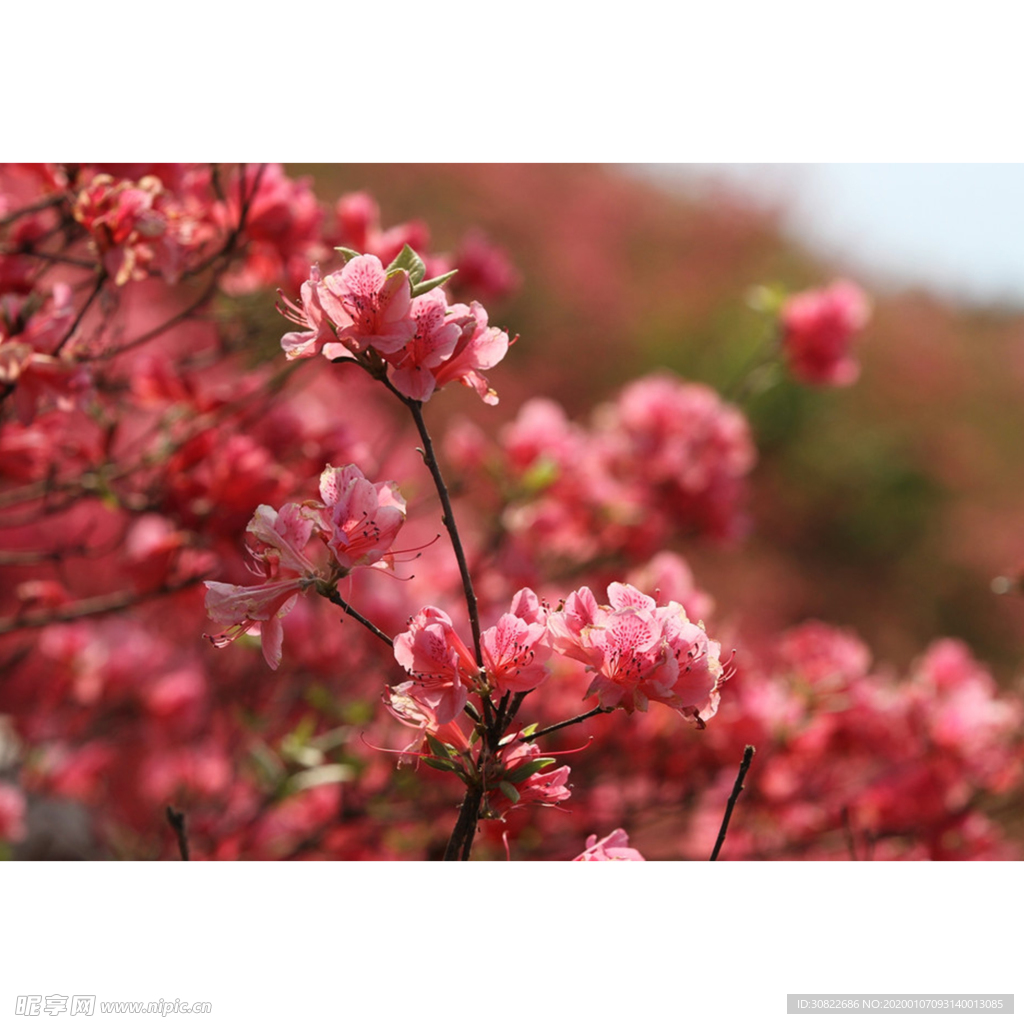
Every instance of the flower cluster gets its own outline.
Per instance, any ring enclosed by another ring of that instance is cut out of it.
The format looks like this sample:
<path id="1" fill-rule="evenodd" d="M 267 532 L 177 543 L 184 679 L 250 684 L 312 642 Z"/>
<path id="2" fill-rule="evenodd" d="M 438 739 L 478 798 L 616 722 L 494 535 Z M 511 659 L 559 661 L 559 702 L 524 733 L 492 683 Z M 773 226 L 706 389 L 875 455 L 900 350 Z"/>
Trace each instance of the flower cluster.
<path id="1" fill-rule="evenodd" d="M 385 364 L 392 385 L 405 397 L 422 402 L 454 380 L 474 389 L 487 404 L 495 404 L 498 398 L 481 371 L 493 368 L 505 355 L 510 344 L 507 333 L 488 325 L 488 315 L 479 302 L 450 304 L 441 286 L 450 274 L 424 282 L 425 264 L 408 247 L 386 268 L 375 255 L 353 255 L 341 270 L 323 277 L 315 265 L 300 291 L 301 307 L 282 296 L 281 312 L 304 330 L 287 333 L 281 343 L 289 359 L 310 357 L 320 353 L 330 360 L 360 359 L 365 363 L 374 356 Z"/>
<path id="2" fill-rule="evenodd" d="M 745 743 L 758 749 L 723 852 L 727 858 L 986 858 L 1020 855 L 1010 828 L 1020 780 L 1024 705 L 955 639 L 935 642 L 909 670 L 882 668 L 855 634 L 815 621 L 777 635 L 792 611 L 783 598 L 736 615 L 736 592 L 760 593 L 781 556 L 761 539 L 749 564 L 723 559 L 722 620 L 675 547 L 702 564 L 701 540 L 740 537 L 754 448 L 744 414 L 708 388 L 661 373 L 634 382 L 584 420 L 533 394 L 558 357 L 592 336 L 595 358 L 610 351 L 652 280 L 609 289 L 619 247 L 585 231 L 619 229 L 608 219 L 580 225 L 576 206 L 571 267 L 539 305 L 550 311 L 574 288 L 586 298 L 507 397 L 528 399 L 503 427 L 447 429 L 437 444 L 462 473 L 446 498 L 427 478 L 445 467 L 407 413 L 455 380 L 494 403 L 487 375 L 511 344 L 482 305 L 518 277 L 481 235 L 470 232 L 453 257 L 431 251 L 425 223 L 383 224 L 377 202 L 363 192 L 320 203 L 308 183 L 275 166 L 0 166 L 0 802 L 0 856 L 176 857 L 163 809 L 184 808 L 196 858 L 411 858 L 450 856 L 453 823 L 463 828 L 457 853 L 499 857 L 506 836 L 518 855 L 615 861 L 651 858 L 709 855 Z M 853 379 L 852 343 L 867 314 L 853 287 L 778 300 L 780 348 L 798 379 L 834 385 Z M 281 342 L 290 359 L 267 359 L 258 307 L 232 297 L 277 286 L 294 329 Z M 713 291 L 696 274 L 683 285 L 695 319 L 735 289 L 731 254 Z M 916 313 L 886 356 L 940 377 L 944 367 L 914 350 Z M 408 578 L 393 571 L 399 530 L 418 561 Z M 459 522 L 464 553 L 438 542 L 438 498 L 445 528 Z M 778 492 L 760 490 L 768 525 L 779 525 Z M 198 638 L 214 619 L 218 648 L 240 639 L 232 657 Z M 323 372 L 317 353 L 370 373 Z M 547 745 L 558 729 L 573 769 Z M 792 591 L 794 574 L 778 572 L 774 594 Z M 420 769 L 396 773 L 382 748 Z M 575 377 L 572 400 L 583 407 L 587 381 Z M 698 726 L 681 743 L 679 716 Z M 738 659 L 723 667 L 722 649 L 737 647 Z M 949 447 L 951 478 L 963 455 Z"/>
<path id="3" fill-rule="evenodd" d="M 661 373 L 635 381 L 595 414 L 591 426 L 572 422 L 557 402 L 531 398 L 502 432 L 497 446 L 472 424 L 463 423 L 449 435 L 447 455 L 467 479 L 472 478 L 471 496 L 479 505 L 498 505 L 503 570 L 525 585 L 539 586 L 542 567 L 561 562 L 583 564 L 599 557 L 618 556 L 634 562 L 650 557 L 676 539 L 696 533 L 725 541 L 745 533 L 747 517 L 744 508 L 746 481 L 756 456 L 746 418 L 706 386 L 686 383 Z"/>
<path id="4" fill-rule="evenodd" d="M 182 272 L 188 255 L 197 251 L 213 237 L 212 209 L 197 202 L 194 207 L 166 189 L 158 176 L 146 175 L 137 182 L 101 173 L 95 175 L 77 196 L 73 212 L 75 218 L 90 235 L 94 248 L 111 280 L 119 287 L 133 280 L 140 280 L 157 271 L 170 283 L 176 283 Z M 188 186 L 194 189 L 197 183 L 191 179 Z"/>
<path id="5" fill-rule="evenodd" d="M 587 695 L 597 695 L 601 707 L 645 711 L 651 701 L 667 705 L 701 727 L 717 712 L 723 672 L 720 644 L 708 638 L 702 624 L 690 622 L 682 606 L 674 601 L 658 608 L 655 600 L 629 585 L 614 583 L 608 587 L 608 605 L 599 605 L 589 588 L 583 587 L 568 596 L 561 611 L 550 614 L 547 622 L 554 650 L 585 664 L 595 674 Z"/>
<path id="6" fill-rule="evenodd" d="M 74 313 L 71 290 L 65 283 L 57 283 L 46 293 L 36 292 L 29 296 L 4 295 L 0 307 L 0 390 L 13 391 L 16 414 L 23 425 L 31 422 L 40 406 L 50 402 L 62 410 L 69 411 L 88 390 L 90 379 L 85 368 L 76 364 L 61 348 L 71 329 Z"/>
<path id="7" fill-rule="evenodd" d="M 551 652 L 546 625 L 547 613 L 532 590 L 524 589 L 513 597 L 510 610 L 480 636 L 483 667 L 460 637 L 448 615 L 437 607 L 426 607 L 408 620 L 408 629 L 394 639 L 395 658 L 409 676 L 410 696 L 431 709 L 440 724 L 450 722 L 464 708 L 470 692 L 493 694 L 500 697 L 507 693 L 533 690 L 546 679 L 545 661 Z"/>
<path id="8" fill-rule="evenodd" d="M 856 335 L 867 323 L 870 313 L 870 304 L 862 290 L 852 282 L 840 280 L 825 288 L 797 293 L 786 300 L 781 311 L 782 348 L 792 374 L 800 381 L 813 385 L 845 386 L 854 383 L 860 374 L 859 365 L 849 351 Z"/>
<path id="9" fill-rule="evenodd" d="M 258 508 L 246 530 L 255 540 L 248 548 L 253 560 L 252 570 L 266 579 L 262 584 L 246 587 L 207 581 L 206 609 L 213 620 L 232 628 L 211 638 L 216 646 L 224 646 L 248 632 L 260 632 L 264 656 L 272 669 L 279 666 L 282 653 L 283 628 L 279 620 L 291 611 L 299 595 L 311 588 L 329 588 L 357 566 L 390 564 L 388 553 L 406 517 L 406 505 L 393 483 L 370 483 L 354 464 L 340 469 L 328 466 L 320 476 L 321 503 L 286 504 L 279 512 L 264 504 Z M 327 568 L 318 568 L 303 553 L 315 531 L 331 555 Z"/>

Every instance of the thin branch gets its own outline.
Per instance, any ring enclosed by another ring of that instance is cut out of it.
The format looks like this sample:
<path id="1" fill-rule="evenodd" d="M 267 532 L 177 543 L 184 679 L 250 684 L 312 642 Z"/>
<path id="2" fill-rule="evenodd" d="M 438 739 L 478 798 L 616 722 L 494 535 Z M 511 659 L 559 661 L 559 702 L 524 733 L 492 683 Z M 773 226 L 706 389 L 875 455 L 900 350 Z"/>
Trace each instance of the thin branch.
<path id="1" fill-rule="evenodd" d="M 175 832 L 177 839 L 181 860 L 186 861 L 190 860 L 190 854 L 186 826 L 186 818 L 184 812 L 177 811 L 170 804 L 166 808 L 166 819 Z"/>
<path id="2" fill-rule="evenodd" d="M 70 621 L 123 609 L 155 598 L 167 596 L 202 582 L 203 576 L 195 576 L 172 585 L 167 585 L 151 592 L 122 591 L 81 600 L 58 607 L 0 619 L 0 635 L 24 629 L 40 628 L 56 623 Z"/>
<path id="3" fill-rule="evenodd" d="M 244 230 L 251 202 L 259 187 L 266 165 L 261 165 L 254 178 L 252 191 L 246 196 L 244 189 L 244 165 L 242 165 L 240 184 L 241 203 L 238 223 L 228 236 L 220 250 L 198 266 L 188 270 L 188 277 L 200 273 L 220 260 L 224 264 L 214 275 L 200 296 L 168 321 L 109 352 L 102 354 L 101 358 L 111 358 L 151 340 L 190 317 L 194 312 L 209 301 L 217 291 L 222 271 L 227 268 L 238 241 Z"/>
<path id="4" fill-rule="evenodd" d="M 423 457 L 434 481 L 443 509 L 442 520 L 449 534 L 460 572 L 474 644 L 477 665 L 482 667 L 484 662 L 480 640 L 480 629 L 478 605 L 468 565 L 455 520 L 448 489 L 444 480 L 422 412 L 422 402 L 409 398 L 398 391 L 390 381 L 383 377 L 383 383 L 410 409 L 424 447 Z"/>
<path id="5" fill-rule="evenodd" d="M 75 332 L 84 316 L 99 294 L 107 278 L 106 271 L 101 269 L 98 274 L 93 290 L 88 297 L 68 330 L 53 351 L 52 355 L 57 356 Z"/>
<path id="6" fill-rule="evenodd" d="M 714 849 L 709 860 L 716 861 L 725 839 L 728 827 L 735 804 L 743 788 L 743 783 L 750 766 L 756 748 L 750 744 L 745 747 L 739 771 L 728 802 L 723 820 Z"/>
<path id="7" fill-rule="evenodd" d="M 0 219 L 0 229 L 5 227 L 24 216 L 39 212 L 53 206 L 59 205 L 67 199 L 66 193 L 58 193 L 46 197 L 34 203 L 16 210 Z"/>
<path id="8" fill-rule="evenodd" d="M 215 275 L 201 295 L 184 309 L 163 323 L 126 343 L 106 352 L 101 353 L 95 358 L 102 359 L 110 359 L 147 342 L 157 337 L 188 318 L 198 309 L 209 301 L 216 291 L 219 283 L 219 277 Z"/>
<path id="9" fill-rule="evenodd" d="M 94 271 L 98 268 L 96 260 L 69 256 L 60 253 L 43 251 L 30 246 L 24 245 L 16 248 L 0 247 L 0 255 L 7 256 L 24 256 L 42 260 L 47 262 L 79 267 Z"/>
<path id="10" fill-rule="evenodd" d="M 526 697 L 534 691 L 530 690 L 516 693 L 507 709 L 499 720 L 499 732 L 502 736 L 512 723 L 522 704 Z M 501 708 L 505 708 L 504 700 Z"/>
<path id="11" fill-rule="evenodd" d="M 366 628 L 376 637 L 386 643 L 389 647 L 393 647 L 393 640 L 369 620 L 352 608 L 340 595 L 335 588 L 331 590 L 319 590 L 321 594 Z"/>
<path id="12" fill-rule="evenodd" d="M 533 732 L 528 738 L 530 741 L 569 726 L 580 723 L 599 714 L 610 713 L 616 709 L 599 706 L 595 708 L 571 719 L 566 720 Z"/>

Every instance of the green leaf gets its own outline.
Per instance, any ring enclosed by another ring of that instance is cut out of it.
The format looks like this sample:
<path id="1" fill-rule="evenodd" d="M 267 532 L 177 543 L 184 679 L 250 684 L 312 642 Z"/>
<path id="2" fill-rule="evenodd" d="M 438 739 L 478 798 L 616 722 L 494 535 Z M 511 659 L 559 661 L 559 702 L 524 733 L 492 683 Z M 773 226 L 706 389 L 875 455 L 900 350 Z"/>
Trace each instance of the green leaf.
<path id="1" fill-rule="evenodd" d="M 445 274 L 428 280 L 415 283 L 412 289 L 412 296 L 416 297 L 434 289 L 443 284 L 455 275 L 459 271 L 453 270 Z"/>
<path id="2" fill-rule="evenodd" d="M 514 783 L 520 783 L 524 781 L 534 774 L 555 763 L 555 758 L 548 757 L 535 759 L 517 768 L 510 772 L 507 772 L 505 778 Z"/>
<path id="3" fill-rule="evenodd" d="M 354 250 L 340 246 L 334 248 L 344 256 L 346 263 L 350 260 L 359 256 L 362 254 Z"/>
<path id="4" fill-rule="evenodd" d="M 521 730 L 523 737 L 527 737 L 532 736 L 537 729 L 540 723 L 531 723 Z"/>
<path id="5" fill-rule="evenodd" d="M 449 761 L 427 756 L 423 756 L 422 762 L 436 769 L 451 772 L 456 772 L 458 768 Z"/>
<path id="6" fill-rule="evenodd" d="M 534 494 L 544 491 L 557 481 L 560 475 L 560 469 L 557 462 L 548 456 L 542 455 L 537 457 L 521 477 L 521 484 L 528 494 Z"/>
<path id="7" fill-rule="evenodd" d="M 426 738 L 429 748 L 437 757 L 446 759 L 450 756 L 448 748 L 440 741 L 435 737 L 428 734 Z"/>
<path id="8" fill-rule="evenodd" d="M 419 256 L 407 243 L 398 255 L 386 269 L 386 274 L 389 278 L 393 274 L 403 270 L 407 272 L 411 282 L 414 287 L 421 282 L 425 273 L 425 264 Z"/>
<path id="9" fill-rule="evenodd" d="M 520 797 L 516 788 L 510 783 L 506 781 L 502 781 L 499 785 L 499 788 L 504 795 L 514 804 L 519 802 Z"/>

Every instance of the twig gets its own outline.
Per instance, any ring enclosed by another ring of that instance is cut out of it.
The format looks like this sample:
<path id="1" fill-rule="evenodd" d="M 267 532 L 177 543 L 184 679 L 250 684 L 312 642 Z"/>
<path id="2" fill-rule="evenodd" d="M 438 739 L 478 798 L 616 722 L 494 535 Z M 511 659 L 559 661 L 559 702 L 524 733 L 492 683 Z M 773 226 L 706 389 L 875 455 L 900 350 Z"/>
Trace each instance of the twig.
<path id="1" fill-rule="evenodd" d="M 75 332 L 85 314 L 99 294 L 107 278 L 107 271 L 100 269 L 93 290 L 78 313 L 70 327 L 55 348 L 52 355 L 57 356 Z"/>
<path id="2" fill-rule="evenodd" d="M 349 605 L 340 595 L 336 588 L 331 590 L 319 590 L 322 595 L 342 609 L 345 613 L 365 627 L 379 639 L 386 643 L 389 647 L 393 647 L 393 640 L 385 633 Z"/>
<path id="3" fill-rule="evenodd" d="M 558 730 L 582 722 L 599 714 L 608 713 L 616 709 L 599 706 L 574 718 L 563 721 L 533 732 L 528 738 L 530 741 Z"/>
<path id="4" fill-rule="evenodd" d="M 383 383 L 410 409 L 424 447 L 423 452 L 424 460 L 434 481 L 443 508 L 443 522 L 449 534 L 460 572 L 474 644 L 474 651 L 478 666 L 483 666 L 484 662 L 480 640 L 480 630 L 478 605 L 468 565 L 455 520 L 448 489 L 444 480 L 422 412 L 422 402 L 409 398 L 398 391 L 390 381 L 383 377 Z"/>
<path id="5" fill-rule="evenodd" d="M 843 806 L 841 813 L 841 822 L 844 836 L 851 860 L 858 860 L 853 829 L 851 824 L 849 806 Z"/>
<path id="6" fill-rule="evenodd" d="M 39 212 L 52 206 L 60 205 L 68 196 L 64 193 L 58 193 L 46 197 L 32 204 L 13 211 L 6 216 L 0 219 L 0 228 L 5 227 L 24 216 Z"/>
<path id="7" fill-rule="evenodd" d="M 131 590 L 127 590 L 85 599 L 54 608 L 0 619 L 0 635 L 24 629 L 41 628 L 54 623 L 71 621 L 122 609 L 153 599 L 169 595 L 202 582 L 203 576 L 194 576 L 175 584 L 163 586 L 153 591 L 141 593 Z"/>
<path id="8" fill-rule="evenodd" d="M 714 849 L 709 860 L 716 861 L 724 841 L 732 813 L 737 800 L 743 788 L 743 783 L 750 766 L 756 748 L 751 745 L 747 745 L 744 750 L 743 758 L 741 762 L 740 767 L 732 792 L 728 801 L 724 817 Z"/>
<path id="9" fill-rule="evenodd" d="M 166 819 L 175 832 L 177 839 L 181 860 L 186 861 L 190 860 L 190 854 L 186 826 L 186 817 L 184 812 L 177 811 L 170 804 L 166 808 Z"/>
<path id="10" fill-rule="evenodd" d="M 164 323 L 111 351 L 102 354 L 101 358 L 111 358 L 145 343 L 151 340 L 187 319 L 197 310 L 211 299 L 219 286 L 221 273 L 226 269 L 234 253 L 237 243 L 245 228 L 250 205 L 259 187 L 266 165 L 261 165 L 254 176 L 252 191 L 246 196 L 244 184 L 245 165 L 241 165 L 240 184 L 241 203 L 238 223 L 231 231 L 220 250 L 196 267 L 192 268 L 188 271 L 188 276 L 199 274 L 220 260 L 224 264 L 214 275 L 206 288 L 199 297 L 180 312 Z"/>

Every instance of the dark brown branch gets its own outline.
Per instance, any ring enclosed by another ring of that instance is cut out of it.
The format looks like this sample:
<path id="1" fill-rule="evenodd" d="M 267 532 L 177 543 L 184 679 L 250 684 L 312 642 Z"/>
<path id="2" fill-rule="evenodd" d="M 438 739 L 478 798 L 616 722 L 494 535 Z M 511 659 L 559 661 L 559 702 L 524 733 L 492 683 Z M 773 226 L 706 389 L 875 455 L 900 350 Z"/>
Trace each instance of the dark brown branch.
<path id="1" fill-rule="evenodd" d="M 41 251 L 30 245 L 24 245 L 14 248 L 0 247 L 0 255 L 9 256 L 24 256 L 49 262 L 78 267 L 95 271 L 97 267 L 97 260 L 69 256 L 61 253 Z"/>
<path id="2" fill-rule="evenodd" d="M 24 216 L 39 212 L 53 206 L 61 205 L 67 198 L 66 194 L 58 193 L 46 197 L 34 203 L 16 210 L 0 219 L 0 229 L 5 227 Z"/>
<path id="3" fill-rule="evenodd" d="M 714 849 L 709 860 L 716 861 L 725 839 L 728 827 L 735 804 L 743 788 L 743 783 L 750 766 L 756 748 L 750 744 L 745 747 L 739 771 L 728 802 L 723 820 Z"/>
<path id="4" fill-rule="evenodd" d="M 365 627 L 379 639 L 386 643 L 389 647 L 393 647 L 393 640 L 369 620 L 356 611 L 341 597 L 336 588 L 329 590 L 325 588 L 318 591 L 325 597 L 344 611 L 349 616 Z"/>
<path id="5" fill-rule="evenodd" d="M 266 165 L 261 165 L 255 176 L 252 191 L 246 196 L 244 182 L 244 165 L 242 165 L 240 184 L 241 203 L 238 223 L 233 229 L 218 252 L 196 267 L 188 270 L 188 277 L 200 273 L 218 261 L 222 261 L 223 265 L 214 275 L 200 296 L 168 321 L 109 352 L 103 354 L 103 358 L 110 358 L 150 341 L 188 318 L 197 310 L 212 298 L 220 282 L 220 275 L 227 267 L 245 227 L 250 205 L 259 187 Z"/>
<path id="6" fill-rule="evenodd" d="M 467 561 L 457 527 L 448 489 L 442 475 L 430 435 L 422 413 L 422 402 L 409 398 L 396 389 L 391 382 L 383 377 L 383 383 L 410 409 L 423 444 L 423 456 L 442 504 L 443 514 L 442 520 L 449 534 L 460 572 L 474 644 L 474 651 L 478 666 L 482 667 L 484 663 L 480 641 L 480 629 L 478 605 Z"/>
<path id="7" fill-rule="evenodd" d="M 54 349 L 52 355 L 57 356 L 75 332 L 84 316 L 99 294 L 107 278 L 106 272 L 102 270 L 98 273 L 94 287 L 68 330 Z"/>
<path id="8" fill-rule="evenodd" d="M 459 817 L 448 843 L 444 856 L 444 861 L 461 860 L 468 860 L 474 839 L 482 801 L 482 789 L 478 786 L 471 786 L 467 791 L 460 809 Z"/>
<path id="9" fill-rule="evenodd" d="M 186 826 L 186 820 L 184 812 L 177 811 L 169 805 L 166 808 L 166 816 L 168 822 L 175 832 L 177 839 L 181 860 L 186 861 L 190 860 L 190 854 Z"/>
<path id="10" fill-rule="evenodd" d="M 167 585 L 151 592 L 122 591 L 81 600 L 56 608 L 37 611 L 0 619 L 0 635 L 24 629 L 42 628 L 54 623 L 71 621 L 118 610 L 160 597 L 166 596 L 195 585 L 202 581 L 202 576 L 196 576 L 172 585 Z"/>
<path id="11" fill-rule="evenodd" d="M 614 709 L 599 706 L 595 708 L 571 719 L 566 720 L 533 732 L 528 738 L 530 741 L 569 726 L 580 723 L 599 714 L 606 713 L 611 713 Z"/>

